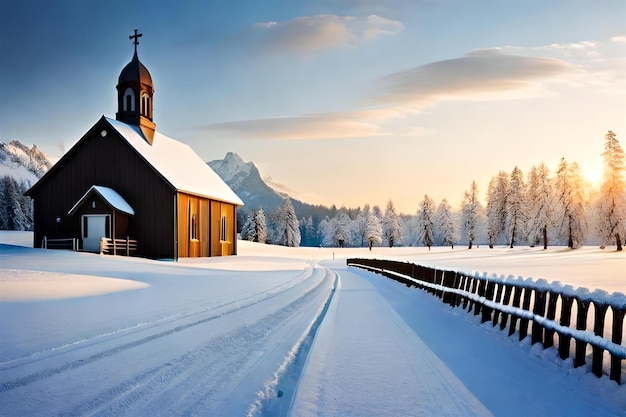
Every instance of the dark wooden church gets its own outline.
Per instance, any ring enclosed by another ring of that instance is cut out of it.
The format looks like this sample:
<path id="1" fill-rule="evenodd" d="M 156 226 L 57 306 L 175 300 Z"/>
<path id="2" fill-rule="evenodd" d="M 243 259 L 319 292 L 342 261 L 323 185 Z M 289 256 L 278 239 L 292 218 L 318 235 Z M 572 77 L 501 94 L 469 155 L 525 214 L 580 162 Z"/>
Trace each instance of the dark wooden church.
<path id="1" fill-rule="evenodd" d="M 100 250 L 101 238 L 136 240 L 136 255 L 153 258 L 205 257 L 236 254 L 236 210 L 243 202 L 204 161 L 187 145 L 159 133 L 153 120 L 153 99 L 154 87 L 150 73 L 138 59 L 137 48 L 139 34 L 135 31 L 134 39 L 135 51 L 132 61 L 123 68 L 117 83 L 118 107 L 115 120 L 104 116 L 25 194 L 34 199 L 34 247 L 41 247 L 50 239 L 73 239 L 79 250 L 96 252 Z"/>

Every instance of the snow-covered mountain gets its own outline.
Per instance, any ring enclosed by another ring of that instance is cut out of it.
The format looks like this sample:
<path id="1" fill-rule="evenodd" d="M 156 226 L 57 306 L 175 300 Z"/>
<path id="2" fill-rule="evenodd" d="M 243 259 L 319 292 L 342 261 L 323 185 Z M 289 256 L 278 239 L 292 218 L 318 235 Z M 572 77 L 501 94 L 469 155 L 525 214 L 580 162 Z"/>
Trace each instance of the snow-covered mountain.
<path id="1" fill-rule="evenodd" d="M 54 163 L 51 158 L 34 146 L 30 148 L 15 140 L 8 144 L 0 143 L 0 230 L 31 230 L 33 222 L 32 200 L 22 194 L 50 169 Z"/>
<path id="2" fill-rule="evenodd" d="M 22 184 L 29 188 L 51 168 L 54 162 L 50 157 L 40 150 L 34 145 L 30 148 L 18 141 L 14 140 L 7 144 L 0 142 L 0 178 L 8 176 L 14 179 L 18 184 Z"/>
<path id="3" fill-rule="evenodd" d="M 211 160 L 208 164 L 231 188 L 243 201 L 246 208 L 251 210 L 262 207 L 267 211 L 271 210 L 282 205 L 286 196 L 293 197 L 283 190 L 278 190 L 270 185 L 264 180 L 255 164 L 251 161 L 246 163 L 237 153 L 232 152 L 228 152 L 223 160 Z"/>

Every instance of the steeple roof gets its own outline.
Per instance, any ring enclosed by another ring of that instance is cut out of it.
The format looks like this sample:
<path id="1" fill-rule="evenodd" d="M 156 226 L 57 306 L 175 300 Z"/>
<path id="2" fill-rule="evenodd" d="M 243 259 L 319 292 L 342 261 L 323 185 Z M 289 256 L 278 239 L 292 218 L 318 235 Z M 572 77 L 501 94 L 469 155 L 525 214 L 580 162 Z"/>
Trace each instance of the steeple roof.
<path id="1" fill-rule="evenodd" d="M 122 83 L 138 81 L 143 84 L 153 86 L 152 79 L 150 74 L 146 67 L 139 61 L 138 56 L 136 50 L 131 61 L 122 70 L 118 79 L 118 84 L 122 84 Z"/>

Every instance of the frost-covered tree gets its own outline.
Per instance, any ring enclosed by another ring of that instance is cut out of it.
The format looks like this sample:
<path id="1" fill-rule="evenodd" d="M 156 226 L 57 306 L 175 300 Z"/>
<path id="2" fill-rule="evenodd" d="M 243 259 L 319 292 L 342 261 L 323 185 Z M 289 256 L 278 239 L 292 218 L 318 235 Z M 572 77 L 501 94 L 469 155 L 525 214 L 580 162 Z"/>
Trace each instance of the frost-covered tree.
<path id="1" fill-rule="evenodd" d="M 341 248 L 345 247 L 351 243 L 351 220 L 346 212 L 340 212 L 335 223 L 335 227 L 333 233 L 333 241 Z"/>
<path id="2" fill-rule="evenodd" d="M 366 239 L 368 243 L 369 250 L 371 250 L 373 245 L 378 245 L 382 243 L 382 223 L 380 218 L 373 212 L 368 215 L 367 220 L 365 233 Z"/>
<path id="3" fill-rule="evenodd" d="M 250 212 L 247 216 L 244 224 L 241 231 L 241 239 L 250 241 L 254 241 L 256 237 L 255 229 L 256 229 L 255 219 L 254 212 Z"/>
<path id="4" fill-rule="evenodd" d="M 451 207 L 446 198 L 444 198 L 438 206 L 435 212 L 434 221 L 434 228 L 436 240 L 436 243 L 450 245 L 453 249 L 455 243 L 459 241 L 459 233 L 457 224 L 457 220 L 453 214 Z"/>
<path id="5" fill-rule="evenodd" d="M 5 176 L 0 179 L 0 230 L 30 230 L 33 224 L 32 211 L 32 203 L 29 197 L 24 197 L 25 185 L 20 186 L 13 177 Z"/>
<path id="6" fill-rule="evenodd" d="M 574 249 L 582 246 L 586 232 L 586 221 L 584 215 L 583 181 L 578 164 L 574 162 L 570 164 L 562 157 L 558 167 L 555 178 L 555 188 L 556 200 L 555 219 L 558 219 L 557 226 L 559 237 L 567 242 L 568 247 Z"/>
<path id="7" fill-rule="evenodd" d="M 527 240 L 531 246 L 535 246 L 542 238 L 544 250 L 548 248 L 548 229 L 553 222 L 552 215 L 553 210 L 552 205 L 552 200 L 553 192 L 549 169 L 543 161 L 537 166 L 533 166 L 529 172 L 527 194 L 528 211 L 527 230 Z"/>
<path id="8" fill-rule="evenodd" d="M 322 245 L 328 247 L 335 245 L 334 238 L 334 231 L 336 227 L 337 217 L 329 218 L 327 215 L 319 224 L 318 228 L 322 242 Z"/>
<path id="9" fill-rule="evenodd" d="M 265 217 L 264 213 L 262 208 L 259 209 L 253 212 L 249 213 L 244 224 L 242 228 L 241 235 L 241 239 L 253 242 L 266 243 L 267 237 L 267 233 Z"/>
<path id="10" fill-rule="evenodd" d="M 393 247 L 395 244 L 399 244 L 402 239 L 401 226 L 392 200 L 389 200 L 386 207 L 384 215 L 382 221 L 383 232 L 383 236 L 389 247 Z"/>
<path id="11" fill-rule="evenodd" d="M 317 241 L 317 238 L 312 216 L 307 217 L 300 218 L 301 245 L 305 246 L 314 246 Z"/>
<path id="12" fill-rule="evenodd" d="M 263 209 L 259 208 L 254 214 L 255 233 L 256 235 L 255 241 L 261 243 L 266 243 L 267 239 L 267 229 L 265 215 Z"/>
<path id="13" fill-rule="evenodd" d="M 614 132 L 610 131 L 605 135 L 606 142 L 602 156 L 604 160 L 604 171 L 603 180 L 597 200 L 598 231 L 603 241 L 603 244 L 607 244 L 611 241 L 615 241 L 618 251 L 622 251 L 622 238 L 625 232 L 624 230 L 626 221 L 624 170 L 624 153 Z"/>
<path id="14" fill-rule="evenodd" d="M 506 210 L 508 229 L 509 247 L 513 248 L 517 239 L 521 236 L 525 236 L 526 224 L 526 212 L 527 208 L 526 203 L 526 190 L 522 171 L 516 166 L 511 173 L 506 201 Z"/>
<path id="15" fill-rule="evenodd" d="M 354 237 L 353 241 L 355 245 L 362 247 L 367 239 L 366 235 L 367 225 L 368 218 L 370 214 L 370 207 L 366 204 L 363 209 L 359 210 L 354 223 L 353 231 Z"/>
<path id="16" fill-rule="evenodd" d="M 420 207 L 418 210 L 417 215 L 419 231 L 419 240 L 430 249 L 434 241 L 434 225 L 435 205 L 433 200 L 426 194 L 423 201 L 420 203 Z"/>
<path id="17" fill-rule="evenodd" d="M 493 248 L 501 234 L 503 233 L 506 227 L 507 199 L 509 184 L 509 175 L 504 171 L 500 171 L 497 176 L 494 176 L 491 180 L 488 187 L 486 215 L 487 215 L 487 235 L 489 242 L 489 247 Z"/>
<path id="18" fill-rule="evenodd" d="M 276 226 L 277 230 L 278 243 L 284 246 L 297 247 L 299 246 L 301 239 L 298 220 L 290 198 L 287 198 L 280 209 Z"/>
<path id="19" fill-rule="evenodd" d="M 468 241 L 468 249 L 472 249 L 473 243 L 477 236 L 482 207 L 478 198 L 478 188 L 476 182 L 473 181 L 469 190 L 465 192 L 462 204 L 461 213 L 462 226 L 467 235 Z"/>

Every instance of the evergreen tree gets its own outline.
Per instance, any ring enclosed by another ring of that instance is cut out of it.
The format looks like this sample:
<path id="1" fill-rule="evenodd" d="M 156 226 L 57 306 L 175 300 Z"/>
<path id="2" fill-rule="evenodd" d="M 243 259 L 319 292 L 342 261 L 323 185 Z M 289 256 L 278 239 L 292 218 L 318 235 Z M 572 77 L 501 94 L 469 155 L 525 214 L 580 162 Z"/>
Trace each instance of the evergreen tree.
<path id="1" fill-rule="evenodd" d="M 315 228 L 314 228 L 312 216 L 304 217 L 300 219 L 301 244 L 303 246 L 315 246 L 316 241 Z"/>
<path id="2" fill-rule="evenodd" d="M 516 166 L 512 172 L 510 178 L 507 197 L 506 198 L 506 211 L 508 228 L 508 232 L 510 248 L 513 248 L 517 238 L 521 236 L 525 235 L 526 223 L 526 191 L 522 171 Z"/>
<path id="3" fill-rule="evenodd" d="M 388 245 L 392 247 L 396 244 L 400 243 L 402 238 L 401 228 L 395 208 L 392 201 L 393 200 L 389 200 L 382 221 L 383 232 L 384 238 Z"/>
<path id="4" fill-rule="evenodd" d="M 263 209 L 259 208 L 254 214 L 255 235 L 256 235 L 255 241 L 261 243 L 266 243 L 267 239 L 267 229 L 265 215 Z"/>
<path id="5" fill-rule="evenodd" d="M 598 230 L 604 244 L 614 240 L 617 246 L 618 251 L 622 251 L 622 238 L 625 232 L 624 230 L 626 219 L 625 207 L 624 158 L 624 153 L 614 132 L 608 131 L 605 137 L 606 141 L 602 156 L 605 162 L 603 180 L 598 197 Z"/>
<path id="6" fill-rule="evenodd" d="M 435 219 L 434 224 L 435 236 L 439 237 L 441 244 L 451 245 L 452 249 L 454 248 L 454 244 L 459 240 L 458 226 L 456 220 L 453 216 L 451 208 L 446 198 L 444 198 L 439 205 L 435 213 Z"/>
<path id="7" fill-rule="evenodd" d="M 285 246 L 298 247 L 300 243 L 301 239 L 298 220 L 290 198 L 287 198 L 284 203 L 279 212 L 277 227 L 278 244 Z"/>
<path id="8" fill-rule="evenodd" d="M 423 201 L 420 204 L 420 208 L 417 214 L 419 229 L 419 238 L 425 246 L 426 246 L 430 249 L 433 244 L 434 238 L 434 220 L 435 208 L 434 201 L 426 194 Z"/>
<path id="9" fill-rule="evenodd" d="M 550 177 L 550 173 L 548 168 L 543 162 L 538 166 L 533 166 L 529 172 L 528 185 L 528 209 L 527 240 L 532 247 L 539 242 L 540 236 L 543 240 L 543 246 L 546 250 L 548 246 L 548 228 L 552 223 L 552 198 L 553 192 Z"/>
<path id="10" fill-rule="evenodd" d="M 488 187 L 487 204 L 487 234 L 489 242 L 489 247 L 492 249 L 497 242 L 499 237 L 504 231 L 506 226 L 507 208 L 507 199 L 509 184 L 509 177 L 506 172 L 500 171 L 497 176 L 493 177 L 490 182 Z"/>
<path id="11" fill-rule="evenodd" d="M 462 226 L 467 234 L 468 242 L 468 249 L 472 249 L 473 243 L 477 236 L 477 231 L 480 218 L 480 212 L 482 207 L 478 199 L 478 190 L 476 182 L 474 180 L 471 185 L 470 190 L 465 192 L 462 204 L 461 212 L 462 220 Z"/>
<path id="12" fill-rule="evenodd" d="M 324 220 L 322 220 L 318 226 L 322 241 L 322 245 L 326 247 L 335 246 L 334 236 L 334 232 L 336 228 L 336 224 L 337 220 L 336 217 L 330 218 L 327 215 Z"/>
<path id="13" fill-rule="evenodd" d="M 28 197 L 23 196 L 23 192 L 15 179 L 9 176 L 5 176 L 0 179 L 0 230 L 28 230 L 32 228 L 32 216 L 30 220 L 24 212 L 23 207 L 33 205 Z"/>
<path id="14" fill-rule="evenodd" d="M 584 214 L 583 182 L 579 167 L 577 163 L 568 164 L 566 160 L 562 158 L 556 173 L 555 182 L 556 202 L 555 219 L 559 219 L 558 228 L 559 236 L 567 242 L 567 246 L 573 249 L 582 247 L 586 230 L 586 222 Z"/>
<path id="15" fill-rule="evenodd" d="M 256 225 L 255 221 L 254 212 L 250 212 L 247 216 L 244 224 L 241 231 L 241 240 L 255 241 L 256 237 Z"/>

